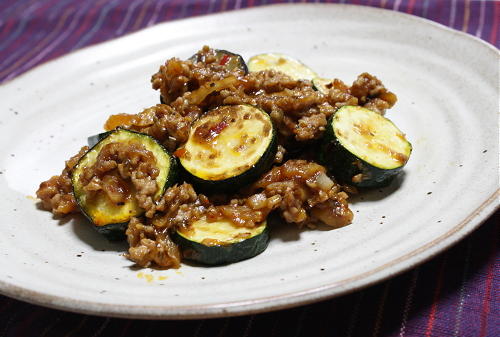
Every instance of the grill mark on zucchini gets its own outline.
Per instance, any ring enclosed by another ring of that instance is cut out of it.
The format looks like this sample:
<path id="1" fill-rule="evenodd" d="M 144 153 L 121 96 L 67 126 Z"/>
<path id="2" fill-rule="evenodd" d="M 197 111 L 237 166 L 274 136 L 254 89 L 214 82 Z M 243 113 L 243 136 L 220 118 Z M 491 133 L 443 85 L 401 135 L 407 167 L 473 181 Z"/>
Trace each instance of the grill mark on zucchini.
<path id="1" fill-rule="evenodd" d="M 192 126 L 189 138 L 186 144 L 174 153 L 178 157 L 190 180 L 202 189 L 235 190 L 255 179 L 272 165 L 277 148 L 275 129 L 269 116 L 264 111 L 249 105 L 236 105 L 216 108 L 202 117 Z"/>
<path id="2" fill-rule="evenodd" d="M 261 54 L 251 57 L 248 61 L 248 69 L 252 72 L 256 72 L 266 70 L 273 70 L 281 72 L 296 80 L 311 80 L 317 77 L 317 74 L 311 69 L 299 61 L 287 55 L 276 53 L 269 53 L 265 54 Z"/>
<path id="3" fill-rule="evenodd" d="M 335 113 L 328 123 L 324 138 L 323 148 L 321 154 L 321 160 L 340 181 L 360 187 L 379 187 L 387 185 L 403 168 L 409 159 L 412 149 L 411 145 L 406 139 L 403 133 L 388 119 L 375 112 L 359 106 L 344 106 Z"/>

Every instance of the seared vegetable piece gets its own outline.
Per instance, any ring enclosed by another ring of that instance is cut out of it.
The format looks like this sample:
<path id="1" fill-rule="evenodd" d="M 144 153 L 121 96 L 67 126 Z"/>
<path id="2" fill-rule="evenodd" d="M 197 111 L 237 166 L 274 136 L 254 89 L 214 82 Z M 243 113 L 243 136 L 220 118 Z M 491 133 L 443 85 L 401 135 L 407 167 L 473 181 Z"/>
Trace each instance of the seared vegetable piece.
<path id="1" fill-rule="evenodd" d="M 240 55 L 224 50 L 215 49 L 216 57 L 215 63 L 230 71 L 237 69 L 241 70 L 245 74 L 249 73 L 246 63 Z M 208 83 L 195 91 L 191 96 L 190 103 L 195 105 L 201 103 L 204 98 L 211 93 L 223 89 L 227 85 L 234 83 L 236 80 L 236 76 L 229 76 L 221 80 Z M 203 62 L 203 55 L 198 53 L 190 57 L 189 60 L 193 62 Z M 166 104 L 166 100 L 160 95 L 160 101 L 162 104 Z"/>
<path id="2" fill-rule="evenodd" d="M 317 74 L 308 67 L 299 61 L 287 55 L 275 53 L 269 53 L 267 54 L 261 54 L 251 57 L 248 61 L 248 67 L 251 72 L 255 72 L 272 69 L 273 70 L 279 71 L 287 75 L 296 80 L 311 80 L 317 77 Z"/>
<path id="3" fill-rule="evenodd" d="M 205 190 L 220 191 L 236 190 L 242 186 L 253 181 L 271 166 L 277 150 L 276 133 L 269 115 L 264 111 L 249 105 L 236 105 L 232 106 L 222 106 L 210 111 L 196 121 L 191 128 L 189 138 L 185 145 L 173 153 L 179 158 L 182 166 L 187 173 L 188 179 L 200 188 Z"/>
<path id="4" fill-rule="evenodd" d="M 216 64 L 223 66 L 229 70 L 241 69 L 246 75 L 248 73 L 248 69 L 246 64 L 244 60 L 240 55 L 224 50 L 215 49 L 216 57 Z M 195 54 L 188 59 L 194 62 L 202 62 L 201 55 L 199 54 Z"/>
<path id="5" fill-rule="evenodd" d="M 101 140 L 108 136 L 110 132 L 103 132 L 105 133 L 100 133 L 96 135 L 90 136 L 87 139 L 88 146 L 90 147 L 90 148 L 94 146 Z"/>
<path id="6" fill-rule="evenodd" d="M 204 217 L 189 225 L 187 229 L 179 229 L 174 238 L 181 248 L 182 256 L 187 259 L 210 265 L 216 265 L 232 263 L 253 257 L 261 253 L 267 248 L 269 237 L 267 227 L 265 222 L 254 228 L 238 227 L 228 220 L 221 220 L 213 222 L 208 222 Z"/>
<path id="7" fill-rule="evenodd" d="M 343 106 L 335 113 L 329 121 L 325 134 L 321 158 L 338 180 L 359 187 L 378 187 L 386 185 L 402 170 L 409 158 L 413 147 L 406 139 L 404 134 L 388 119 L 375 112 L 359 106 Z"/>
<path id="8" fill-rule="evenodd" d="M 145 188 L 143 183 L 140 187 L 137 182 L 141 179 L 148 179 L 143 172 L 138 173 L 138 167 L 144 164 L 143 158 L 149 158 L 152 163 L 148 173 L 156 185 L 148 186 L 156 189 L 151 194 L 153 201 L 159 199 L 163 194 L 166 188 L 174 183 L 176 175 L 176 160 L 156 140 L 147 135 L 123 129 L 119 129 L 110 132 L 84 155 L 75 167 L 72 176 L 72 183 L 74 196 L 82 212 L 93 224 L 97 230 L 111 240 L 122 239 L 127 224 L 131 217 L 141 215 L 145 210 L 140 207 L 136 195 L 139 188 Z M 133 157 L 123 157 L 128 148 Z M 118 147 L 127 149 L 120 155 Z M 107 168 L 112 162 L 116 163 Z M 104 156 L 103 151 L 109 153 Z"/>
<path id="9" fill-rule="evenodd" d="M 328 92 L 332 87 L 332 80 L 318 77 L 317 77 L 312 80 L 313 88 L 318 91 L 324 94 L 327 94 Z"/>

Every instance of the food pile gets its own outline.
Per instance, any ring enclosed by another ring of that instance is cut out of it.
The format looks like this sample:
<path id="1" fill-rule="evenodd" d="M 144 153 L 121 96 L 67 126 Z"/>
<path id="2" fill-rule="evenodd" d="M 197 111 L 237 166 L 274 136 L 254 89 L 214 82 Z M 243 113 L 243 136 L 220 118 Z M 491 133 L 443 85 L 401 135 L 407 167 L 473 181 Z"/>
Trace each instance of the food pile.
<path id="1" fill-rule="evenodd" d="M 105 124 L 105 132 L 88 138 L 89 144 L 68 160 L 61 174 L 41 183 L 37 193 L 44 207 L 56 214 L 83 213 L 97 230 L 111 240 L 126 238 L 129 244 L 128 258 L 143 267 L 178 268 L 183 258 L 206 264 L 227 264 L 252 257 L 264 251 L 269 241 L 268 220 L 270 216 L 279 216 L 287 223 L 313 228 L 320 223 L 336 228 L 352 223 L 353 215 L 347 203 L 348 193 L 357 193 L 357 189 L 385 186 L 400 172 L 410 157 L 411 146 L 401 131 L 383 115 L 397 100 L 396 95 L 386 89 L 380 80 L 367 73 L 360 74 L 350 87 L 338 79 L 323 79 L 299 61 L 281 54 L 261 54 L 244 61 L 240 55 L 206 46 L 187 60 L 170 58 L 152 77 L 152 88 L 160 91 L 160 103 L 135 114 L 111 115 Z"/>

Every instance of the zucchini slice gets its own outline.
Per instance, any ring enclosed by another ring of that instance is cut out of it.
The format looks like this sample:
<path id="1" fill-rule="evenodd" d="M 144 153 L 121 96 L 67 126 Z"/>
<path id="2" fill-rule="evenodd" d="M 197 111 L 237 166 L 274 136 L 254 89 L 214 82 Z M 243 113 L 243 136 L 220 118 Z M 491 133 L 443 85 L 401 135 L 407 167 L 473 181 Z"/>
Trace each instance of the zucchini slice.
<path id="1" fill-rule="evenodd" d="M 108 131 L 109 132 L 105 132 L 90 136 L 87 138 L 87 142 L 89 147 L 90 148 L 94 147 L 96 144 L 107 136 L 108 136 L 110 132 Z"/>
<path id="2" fill-rule="evenodd" d="M 248 67 L 251 73 L 270 69 L 281 72 L 296 80 L 311 80 L 319 76 L 316 73 L 308 67 L 299 61 L 287 55 L 276 53 L 269 53 L 265 54 L 261 54 L 251 57 L 248 61 Z"/>
<path id="3" fill-rule="evenodd" d="M 208 112 L 196 121 L 191 128 L 189 137 L 186 143 L 173 154 L 180 158 L 180 163 L 187 173 L 187 178 L 201 189 L 223 191 L 235 190 L 246 184 L 251 182 L 269 169 L 273 162 L 277 149 L 276 132 L 270 117 L 265 111 L 249 105 L 235 105 L 231 106 L 222 106 Z"/>
<path id="4" fill-rule="evenodd" d="M 327 94 L 332 86 L 332 80 L 324 78 L 317 77 L 313 79 L 312 78 L 313 89 L 314 89 L 324 94 Z"/>
<path id="5" fill-rule="evenodd" d="M 146 174 L 156 182 L 156 189 L 151 196 L 155 202 L 162 196 L 167 187 L 173 184 L 176 176 L 176 165 L 175 158 L 168 153 L 156 140 L 147 135 L 123 129 L 119 129 L 110 132 L 85 154 L 79 161 L 72 174 L 72 183 L 74 196 L 82 212 L 92 223 L 97 230 L 111 240 L 124 239 L 124 232 L 127 224 L 131 217 L 141 215 L 145 210 L 140 207 L 136 197 L 137 189 L 127 174 L 121 172 L 127 172 L 127 165 L 136 165 L 129 170 L 135 171 L 139 165 L 144 165 L 145 161 L 149 160 L 150 166 Z M 118 167 L 102 169 L 105 159 L 118 163 Z M 98 183 L 106 180 L 105 188 L 101 185 L 92 185 L 92 179 Z M 121 154 L 116 150 L 119 146 L 123 149 Z"/>
<path id="6" fill-rule="evenodd" d="M 215 52 L 216 64 L 223 66 L 230 71 L 238 69 L 242 71 L 246 74 L 248 73 L 248 68 L 243 58 L 238 54 L 233 53 L 226 50 L 214 49 Z M 202 62 L 203 60 L 201 54 L 197 53 L 190 57 L 189 60 L 195 62 Z"/>
<path id="7" fill-rule="evenodd" d="M 357 106 L 342 106 L 331 118 L 327 126 L 321 158 L 338 180 L 361 188 L 379 187 L 387 185 L 404 167 L 410 156 L 412 147 L 403 134 L 390 120 L 371 110 Z"/>
<path id="8" fill-rule="evenodd" d="M 226 69 L 230 71 L 239 70 L 244 74 L 248 74 L 248 68 L 244 60 L 240 55 L 224 50 L 214 49 L 215 53 L 215 64 L 222 66 Z M 197 53 L 193 55 L 187 60 L 194 62 L 203 62 L 205 55 Z M 160 93 L 160 103 L 164 104 L 168 103 L 167 102 Z M 190 102 L 193 104 L 199 104 L 199 102 Z M 208 92 L 210 91 L 204 90 Z"/>
<path id="9" fill-rule="evenodd" d="M 233 263 L 256 256 L 266 249 L 269 241 L 269 236 L 266 221 L 254 228 L 236 227 L 230 220 L 221 220 L 213 222 L 207 222 L 205 217 L 190 224 L 187 228 L 179 229 L 174 237 L 181 249 L 184 258 L 205 264 L 214 265 Z"/>

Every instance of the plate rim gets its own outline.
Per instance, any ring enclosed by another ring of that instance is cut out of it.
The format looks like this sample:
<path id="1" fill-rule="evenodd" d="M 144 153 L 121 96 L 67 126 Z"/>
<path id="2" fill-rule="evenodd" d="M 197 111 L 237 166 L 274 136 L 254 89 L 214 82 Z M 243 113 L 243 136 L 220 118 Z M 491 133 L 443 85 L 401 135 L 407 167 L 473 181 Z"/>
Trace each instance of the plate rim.
<path id="1" fill-rule="evenodd" d="M 34 304 L 71 312 L 113 317 L 147 319 L 201 319 L 244 315 L 285 309 L 324 300 L 356 291 L 396 276 L 427 261 L 459 241 L 476 229 L 499 208 L 500 187 L 490 195 L 482 203 L 461 221 L 440 236 L 405 254 L 397 257 L 375 268 L 339 281 L 304 290 L 273 296 L 266 296 L 248 300 L 241 300 L 211 304 L 177 305 L 127 305 L 104 303 L 98 301 L 73 299 L 57 295 L 51 295 L 0 280 L 0 294 Z M 149 29 L 154 29 L 159 26 L 174 25 L 182 21 L 196 21 L 205 17 L 230 16 L 243 12 L 254 11 L 265 11 L 272 7 L 341 7 L 349 7 L 370 12 L 380 11 L 428 25 L 479 43 L 500 56 L 498 49 L 493 45 L 475 36 L 456 30 L 434 21 L 413 15 L 388 9 L 348 4 L 272 4 L 217 13 L 212 13 L 160 23 L 119 37 L 81 48 L 56 58 L 48 60 L 21 74 L 0 84 L 0 88 L 19 80 L 60 59 L 98 47 L 102 44 L 142 34 Z M 345 288 L 349 283 L 353 286 Z"/>

